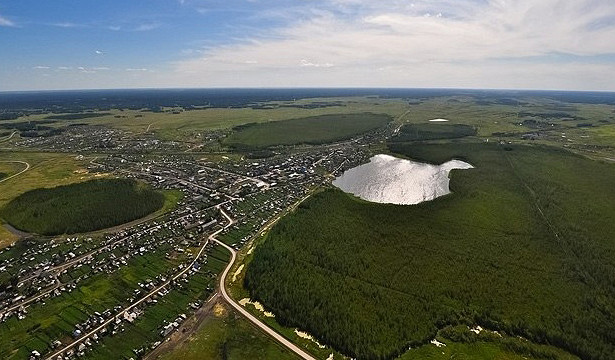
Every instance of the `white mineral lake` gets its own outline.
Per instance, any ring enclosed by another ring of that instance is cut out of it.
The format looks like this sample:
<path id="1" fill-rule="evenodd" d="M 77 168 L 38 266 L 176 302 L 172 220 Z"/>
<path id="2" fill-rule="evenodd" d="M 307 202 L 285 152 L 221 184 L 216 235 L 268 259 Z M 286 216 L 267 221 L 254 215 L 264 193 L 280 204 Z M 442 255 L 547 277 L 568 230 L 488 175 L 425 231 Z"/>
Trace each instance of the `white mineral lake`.
<path id="1" fill-rule="evenodd" d="M 399 204 L 405 205 L 416 204 L 433 199 L 450 193 L 449 184 L 449 174 L 452 169 L 470 169 L 474 166 L 459 160 L 452 160 L 440 165 L 427 164 L 398 158 L 383 154 L 379 154 L 371 157 L 370 162 L 348 170 L 333 181 L 333 185 L 348 193 L 354 194 L 362 199 L 373 202 Z"/>
<path id="2" fill-rule="evenodd" d="M 430 122 L 448 122 L 449 120 L 441 118 L 436 118 L 438 119 L 432 119 L 428 121 Z"/>

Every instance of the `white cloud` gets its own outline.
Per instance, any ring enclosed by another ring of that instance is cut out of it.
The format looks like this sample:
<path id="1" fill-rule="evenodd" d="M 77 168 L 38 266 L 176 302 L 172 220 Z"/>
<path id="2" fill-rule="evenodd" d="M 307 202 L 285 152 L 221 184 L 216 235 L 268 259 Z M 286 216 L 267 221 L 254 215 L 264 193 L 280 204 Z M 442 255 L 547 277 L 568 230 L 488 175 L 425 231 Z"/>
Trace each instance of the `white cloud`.
<path id="1" fill-rule="evenodd" d="M 1 15 L 0 16 L 0 26 L 9 27 L 16 27 L 17 25 L 16 23 L 6 18 Z"/>
<path id="2" fill-rule="evenodd" d="M 150 31 L 158 28 L 162 25 L 153 23 L 154 24 L 142 24 L 138 26 L 133 30 L 135 31 Z"/>
<path id="3" fill-rule="evenodd" d="M 325 67 L 325 68 L 329 67 L 333 67 L 334 65 L 330 63 L 314 63 L 304 59 L 303 58 L 300 62 L 300 66 L 305 67 Z"/>
<path id="4" fill-rule="evenodd" d="M 72 23 L 70 22 L 60 22 L 62 23 L 58 23 L 50 24 L 53 26 L 65 28 L 72 28 L 79 27 L 83 27 L 84 25 Z"/>
<path id="5" fill-rule="evenodd" d="M 101 55 L 104 54 L 103 51 L 99 50 L 95 50 L 95 52 L 97 55 Z"/>
<path id="6" fill-rule="evenodd" d="M 42 70 L 48 69 L 51 67 L 47 66 L 43 66 L 39 65 L 38 66 L 34 66 L 33 69 Z"/>
<path id="7" fill-rule="evenodd" d="M 557 88 L 596 88 L 613 89 L 615 85 L 615 63 L 595 61 L 594 56 L 615 54 L 615 4 L 609 0 L 578 0 L 572 1 L 550 0 L 489 0 L 480 2 L 469 0 L 420 0 L 410 4 L 405 1 L 330 0 L 318 2 L 322 11 L 306 10 L 304 21 L 293 21 L 262 36 L 254 36 L 242 42 L 205 49 L 202 55 L 175 63 L 173 76 L 159 81 L 181 81 L 188 86 L 421 86 Z M 258 59 L 257 65 L 247 68 L 233 59 Z M 552 54 L 563 54 L 558 61 L 552 59 Z"/>
<path id="8" fill-rule="evenodd" d="M 126 68 L 125 71 L 132 72 L 144 72 L 149 70 L 145 68 L 144 68 Z"/>

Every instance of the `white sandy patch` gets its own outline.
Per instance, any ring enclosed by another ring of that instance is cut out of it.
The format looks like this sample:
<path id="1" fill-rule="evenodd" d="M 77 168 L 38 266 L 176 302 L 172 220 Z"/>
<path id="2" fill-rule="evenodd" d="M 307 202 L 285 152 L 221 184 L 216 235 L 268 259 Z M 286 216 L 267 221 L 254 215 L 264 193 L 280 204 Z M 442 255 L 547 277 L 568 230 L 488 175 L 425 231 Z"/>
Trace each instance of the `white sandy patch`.
<path id="1" fill-rule="evenodd" d="M 320 348 L 325 348 L 325 346 L 320 344 L 314 337 L 307 333 L 299 330 L 295 328 L 294 332 L 295 332 L 297 336 L 301 337 L 301 338 L 309 340 L 313 342 Z M 332 354 L 329 356 L 331 357 L 334 355 Z"/>
<path id="2" fill-rule="evenodd" d="M 276 315 L 271 312 L 266 311 L 261 303 L 257 301 L 253 302 L 248 298 L 244 298 L 239 301 L 239 304 L 245 307 L 247 304 L 251 304 L 257 310 L 261 312 L 267 317 L 276 317 L 274 316 Z"/>
<path id="3" fill-rule="evenodd" d="M 333 181 L 333 185 L 346 192 L 351 193 L 365 200 L 380 203 L 388 203 L 408 205 L 430 200 L 450 193 L 449 184 L 449 172 L 454 169 L 469 169 L 474 167 L 470 164 L 457 160 L 452 160 L 440 165 L 432 165 L 398 158 L 388 155 L 380 154 L 372 157 L 370 162 L 348 170 Z"/>
<path id="4" fill-rule="evenodd" d="M 235 282 L 237 280 L 237 276 L 240 274 L 244 267 L 244 264 L 241 264 L 237 270 L 235 271 L 233 275 L 232 282 Z"/>
<path id="5" fill-rule="evenodd" d="M 326 360 L 333 360 L 334 359 L 334 355 L 335 354 L 331 353 Z"/>
<path id="6" fill-rule="evenodd" d="M 433 339 L 430 343 L 438 347 L 442 347 L 447 345 L 443 343 L 438 341 L 439 340 Z"/>
<path id="7" fill-rule="evenodd" d="M 449 120 L 441 118 L 436 118 L 438 119 L 432 119 L 428 121 L 430 122 L 448 122 Z"/>
<path id="8" fill-rule="evenodd" d="M 474 327 L 469 330 L 473 332 L 476 334 L 481 334 L 479 333 L 484 330 L 483 329 L 482 327 L 477 325 L 477 326 Z"/>

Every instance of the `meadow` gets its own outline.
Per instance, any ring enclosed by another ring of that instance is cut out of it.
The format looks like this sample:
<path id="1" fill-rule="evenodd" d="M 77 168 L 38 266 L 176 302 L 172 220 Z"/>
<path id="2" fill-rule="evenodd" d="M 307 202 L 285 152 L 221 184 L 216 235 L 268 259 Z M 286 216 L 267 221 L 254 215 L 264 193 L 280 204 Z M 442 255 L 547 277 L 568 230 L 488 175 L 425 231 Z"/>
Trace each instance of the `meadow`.
<path id="1" fill-rule="evenodd" d="M 615 308 L 611 300 L 615 295 L 614 226 L 615 214 L 609 201 L 615 194 L 615 168 L 553 147 L 478 143 L 433 144 L 391 144 L 391 151 L 422 161 L 437 163 L 456 158 L 470 162 L 476 169 L 452 172 L 451 195 L 413 206 L 403 206 L 368 203 L 334 189 L 319 193 L 302 204 L 297 211 L 281 220 L 258 248 L 246 270 L 244 284 L 252 297 L 274 312 L 281 325 L 304 328 L 320 340 L 347 355 L 363 359 L 393 358 L 427 343 L 448 325 L 480 325 L 508 336 L 521 336 L 536 343 L 556 346 L 584 359 L 610 359 L 615 350 L 612 320 Z"/>
<path id="2" fill-rule="evenodd" d="M 145 216 L 162 208 L 165 202 L 165 196 L 161 193 L 154 190 L 147 185 L 131 179 L 96 179 L 83 182 L 49 188 L 31 190 L 20 195 L 6 204 L 0 211 L 0 215 L 3 219 L 19 230 L 45 235 L 72 234 L 102 229 L 125 223 Z"/>
<path id="3" fill-rule="evenodd" d="M 217 304 L 214 310 L 214 314 L 207 319 L 199 330 L 192 335 L 188 342 L 182 344 L 175 349 L 160 358 L 164 360 L 196 360 L 200 359 L 221 360 L 263 359 L 276 360 L 298 359 L 295 355 L 277 343 L 227 306 Z"/>

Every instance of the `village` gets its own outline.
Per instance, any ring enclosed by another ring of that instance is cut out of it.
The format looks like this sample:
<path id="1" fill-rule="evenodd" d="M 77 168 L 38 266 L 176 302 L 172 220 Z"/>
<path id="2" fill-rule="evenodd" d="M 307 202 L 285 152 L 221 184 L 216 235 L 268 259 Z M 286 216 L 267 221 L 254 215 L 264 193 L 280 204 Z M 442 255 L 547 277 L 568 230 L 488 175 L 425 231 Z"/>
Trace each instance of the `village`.
<path id="1" fill-rule="evenodd" d="M 0 323 L 35 321 L 41 312 L 70 301 L 83 301 L 83 290 L 94 286 L 133 283 L 134 288 L 127 288 L 113 302 L 90 299 L 95 304 L 85 311 L 75 310 L 76 315 L 63 317 L 62 326 L 65 331 L 47 339 L 45 344 L 31 350 L 30 358 L 68 359 L 82 356 L 108 338 L 119 336 L 170 294 L 182 294 L 187 305 L 157 322 L 156 339 L 150 339 L 132 350 L 136 359 L 159 345 L 215 292 L 215 281 L 226 260 L 207 237 L 216 232 L 220 239 L 238 251 L 271 219 L 281 214 L 297 201 L 318 187 L 327 184 L 343 171 L 367 159 L 368 151 L 357 141 L 324 146 L 298 147 L 261 160 L 225 156 L 217 162 L 191 153 L 170 152 L 166 155 L 128 151 L 119 151 L 96 157 L 89 163 L 88 171 L 138 179 L 159 189 L 181 191 L 182 196 L 174 210 L 126 227 L 100 232 L 56 238 L 35 236 L 26 238 L 0 251 L 0 270 L 11 276 L 10 285 L 0 290 Z M 35 146 L 45 145 L 52 148 L 59 142 L 66 142 L 67 136 L 39 139 Z M 74 142 L 75 137 L 67 137 L 83 152 L 90 148 L 87 141 Z M 151 146 L 158 150 L 157 145 L 138 142 L 130 146 Z M 134 279 L 126 281 L 127 274 L 138 272 Z M 201 288 L 194 292 L 195 281 Z"/>

